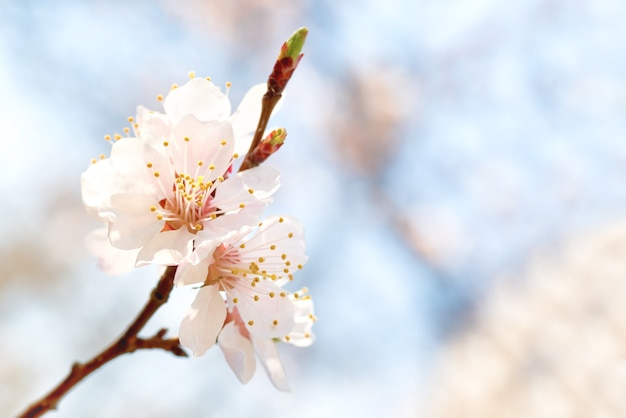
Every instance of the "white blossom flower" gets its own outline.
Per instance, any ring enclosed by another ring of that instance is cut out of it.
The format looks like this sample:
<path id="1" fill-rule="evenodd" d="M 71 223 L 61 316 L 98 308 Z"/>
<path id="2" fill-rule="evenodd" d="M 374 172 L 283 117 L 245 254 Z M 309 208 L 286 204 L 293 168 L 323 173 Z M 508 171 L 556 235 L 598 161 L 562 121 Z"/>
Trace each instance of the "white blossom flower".
<path id="1" fill-rule="evenodd" d="M 83 200 L 88 210 L 107 224 L 110 244 L 118 250 L 136 252 L 135 266 L 153 262 L 162 265 L 176 265 L 192 251 L 194 241 L 214 240 L 246 225 L 255 225 L 279 184 L 277 170 L 269 166 L 261 166 L 229 176 L 235 154 L 235 130 L 241 139 L 254 128 L 252 120 L 258 117 L 256 106 L 251 102 L 261 100 L 256 87 L 248 93 L 236 113 L 230 117 L 230 103 L 227 97 L 208 80 L 195 78 L 183 86 L 172 90 L 164 101 L 165 113 L 151 112 L 139 106 L 135 128 L 137 137 L 119 138 L 113 145 L 110 158 L 94 162 L 81 177 Z M 124 270 L 106 257 L 120 257 L 127 262 L 128 256 L 122 257 L 120 251 L 102 251 L 103 265 L 111 266 L 110 271 Z M 102 233 L 93 235 L 102 241 Z M 105 248 L 100 242 L 93 248 Z"/>
<path id="2" fill-rule="evenodd" d="M 227 316 L 227 311 L 231 313 L 236 307 L 244 326 L 250 334 L 264 340 L 286 337 L 294 327 L 294 303 L 282 286 L 293 279 L 293 272 L 301 268 L 307 260 L 302 227 L 293 219 L 286 217 L 273 217 L 262 221 L 257 229 L 245 228 L 232 234 L 219 244 L 209 241 L 200 243 L 191 256 L 179 265 L 174 281 L 177 285 L 202 284 L 195 300 L 181 323 L 179 337 L 182 344 L 192 350 L 195 355 L 202 355 L 214 344 Z"/>
<path id="3" fill-rule="evenodd" d="M 278 389 L 284 391 L 290 391 L 290 386 L 278 353 L 276 339 L 265 339 L 254 336 L 248 330 L 236 307 L 228 316 L 225 324 L 218 337 L 218 342 L 227 362 L 241 383 L 246 384 L 253 376 L 256 368 L 255 353 L 258 357 L 273 385 Z M 313 303 L 311 297 L 306 294 L 307 290 L 303 289 L 289 296 L 294 305 L 294 326 L 291 332 L 281 340 L 300 347 L 309 346 L 314 339 L 311 329 L 316 319 L 313 313 Z"/>

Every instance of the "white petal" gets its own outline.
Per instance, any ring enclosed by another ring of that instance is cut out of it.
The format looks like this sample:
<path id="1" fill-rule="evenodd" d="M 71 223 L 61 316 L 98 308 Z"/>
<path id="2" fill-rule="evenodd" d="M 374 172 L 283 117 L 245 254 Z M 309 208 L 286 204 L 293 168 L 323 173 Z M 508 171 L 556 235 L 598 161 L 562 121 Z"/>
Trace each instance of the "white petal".
<path id="1" fill-rule="evenodd" d="M 134 269 L 138 251 L 136 250 L 120 250 L 112 246 L 109 240 L 108 235 L 107 228 L 101 228 L 90 232 L 85 239 L 85 244 L 88 250 L 98 258 L 100 268 L 108 274 L 115 275 L 121 275 L 129 272 Z"/>
<path id="2" fill-rule="evenodd" d="M 118 193 L 121 188 L 117 185 L 120 181 L 111 164 L 110 158 L 98 161 L 90 166 L 81 176 L 81 191 L 84 204 L 88 211 L 93 215 L 98 216 L 98 209 L 102 206 L 106 206 L 110 204 L 110 198 L 111 194 Z"/>
<path id="3" fill-rule="evenodd" d="M 164 107 L 167 114 L 175 124 L 186 115 L 190 114 L 202 121 L 218 120 L 219 121 L 226 120 L 230 117 L 231 107 L 230 102 L 227 96 L 217 87 L 211 82 L 202 78 L 194 78 L 184 85 L 170 91 L 164 101 Z"/>
<path id="4" fill-rule="evenodd" d="M 303 296 L 306 291 L 305 288 L 297 293 L 302 296 L 293 300 L 295 309 L 294 318 L 294 325 L 287 338 L 282 340 L 298 347 L 305 347 L 310 346 L 316 338 L 312 332 L 312 327 L 315 321 L 315 318 L 313 310 L 313 302 L 310 296 Z"/>
<path id="5" fill-rule="evenodd" d="M 241 335 L 235 322 L 231 321 L 225 325 L 218 337 L 218 342 L 228 364 L 239 380 L 242 384 L 246 384 L 254 375 L 256 364 L 252 342 L 248 339 Z"/>
<path id="6" fill-rule="evenodd" d="M 164 140 L 168 140 L 171 136 L 172 130 L 172 125 L 170 119 L 165 115 L 159 112 L 152 111 L 142 106 L 137 106 L 137 128 L 139 136 L 144 142 L 144 143 L 153 145 L 162 144 Z"/>
<path id="7" fill-rule="evenodd" d="M 194 235 L 190 233 L 184 227 L 177 230 L 158 232 L 150 241 L 145 244 L 139 253 L 137 259 L 137 266 L 152 263 L 163 265 L 177 265 L 191 252 L 192 248 Z"/>
<path id="8" fill-rule="evenodd" d="M 150 211 L 150 207 L 158 204 L 154 196 L 141 194 L 116 194 L 111 197 L 111 208 L 108 216 L 110 220 L 109 227 L 109 237 L 113 245 L 118 248 L 126 250 L 139 248 L 151 240 L 163 227 L 163 221 L 159 221 L 154 213 Z"/>
<path id="9" fill-rule="evenodd" d="M 249 333 L 257 337 L 269 339 L 285 337 L 293 329 L 294 321 L 294 308 L 293 303 L 288 294 L 269 280 L 261 280 L 252 285 L 253 277 L 246 279 L 234 280 L 228 283 L 234 287 L 226 292 L 229 307 L 236 306 Z M 237 297 L 237 303 L 233 302 Z"/>
<path id="10" fill-rule="evenodd" d="M 213 206 L 219 207 L 224 210 L 231 210 L 240 207 L 241 204 L 248 205 L 261 204 L 265 205 L 270 202 L 271 196 L 278 188 L 280 184 L 280 171 L 274 167 L 263 165 L 239 173 L 229 178 L 217 188 L 215 197 L 211 202 Z"/>
<path id="11" fill-rule="evenodd" d="M 213 180 L 225 173 L 231 163 L 234 147 L 232 128 L 229 123 L 216 121 L 202 122 L 192 115 L 185 115 L 174 129 L 175 145 L 175 150 L 173 162 L 178 170 L 195 177 L 197 172 L 205 176 L 209 180 Z M 202 167 L 198 166 L 198 161 L 202 161 Z M 214 165 L 213 169 L 209 171 L 210 165 Z"/>
<path id="12" fill-rule="evenodd" d="M 275 387 L 282 391 L 289 392 L 291 389 L 285 372 L 279 357 L 275 341 L 252 337 L 253 344 L 256 352 L 268 376 Z"/>
<path id="13" fill-rule="evenodd" d="M 204 283 L 208 274 L 208 269 L 212 258 L 206 258 L 195 264 L 193 264 L 187 260 L 181 263 L 178 267 L 175 274 L 174 282 L 176 286 L 180 286 L 200 283 Z"/>
<path id="14" fill-rule="evenodd" d="M 280 217 L 276 216 L 262 221 L 261 226 L 254 235 L 250 236 L 245 245 L 245 250 L 240 253 L 241 262 L 245 264 L 256 261 L 260 257 L 264 258 L 263 268 L 272 279 L 276 285 L 282 286 L 293 278 L 293 274 L 306 263 L 304 235 L 302 226 L 293 218 L 285 216 Z"/>
<path id="15" fill-rule="evenodd" d="M 179 338 L 182 345 L 191 349 L 195 356 L 201 356 L 210 348 L 215 344 L 218 335 L 223 326 L 226 315 L 226 308 L 217 286 L 205 286 L 199 290 L 195 300 L 186 314 L 181 323 L 179 333 Z"/>

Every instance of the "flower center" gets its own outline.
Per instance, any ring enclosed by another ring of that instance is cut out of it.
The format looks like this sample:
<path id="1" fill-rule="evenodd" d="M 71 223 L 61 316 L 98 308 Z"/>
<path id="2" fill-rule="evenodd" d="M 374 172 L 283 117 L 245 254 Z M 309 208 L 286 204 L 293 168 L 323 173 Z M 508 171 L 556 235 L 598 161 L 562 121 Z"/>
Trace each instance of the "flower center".
<path id="1" fill-rule="evenodd" d="M 224 181 L 222 176 L 218 177 L 215 182 L 211 181 L 205 181 L 204 176 L 200 175 L 193 177 L 184 173 L 177 173 L 172 188 L 174 194 L 169 194 L 168 198 L 160 201 L 161 210 L 158 210 L 158 219 L 165 221 L 163 231 L 179 229 L 185 225 L 192 234 L 204 229 L 204 222 L 215 219 L 224 212 L 218 208 L 210 205 L 215 193 L 216 183 Z M 155 207 L 151 207 L 152 212 L 157 211 Z"/>

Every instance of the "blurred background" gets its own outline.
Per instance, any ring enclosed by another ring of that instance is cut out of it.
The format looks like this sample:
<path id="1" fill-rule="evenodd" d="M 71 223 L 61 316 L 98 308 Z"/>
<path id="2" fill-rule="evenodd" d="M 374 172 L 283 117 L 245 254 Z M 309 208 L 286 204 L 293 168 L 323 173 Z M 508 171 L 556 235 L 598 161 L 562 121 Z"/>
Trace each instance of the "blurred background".
<path id="1" fill-rule="evenodd" d="M 110 152 L 103 135 L 121 132 L 138 104 L 160 110 L 156 94 L 166 94 L 172 83 L 184 84 L 191 69 L 221 85 L 232 80 L 231 99 L 235 106 L 250 86 L 266 80 L 282 42 L 299 26 L 310 27 L 304 58 L 287 89 L 285 104 L 271 124 L 288 128 L 287 144 L 269 162 L 282 170 L 282 186 L 268 212 L 298 217 L 306 227 L 310 260 L 293 285 L 308 286 L 316 302 L 316 343 L 310 348 L 279 347 L 294 390 L 288 395 L 274 389 L 260 368 L 250 384 L 241 386 L 215 347 L 203 358 L 181 359 L 160 351 L 143 351 L 114 360 L 71 391 L 51 417 L 434 417 L 626 417 L 626 145 L 626 24 L 626 4 L 620 0 L 472 0 L 414 1 L 161 0 L 155 1 L 0 0 L 0 195 L 0 416 L 13 416 L 63 379 L 73 361 L 86 361 L 115 339 L 140 309 L 157 279 L 157 269 L 143 268 L 123 277 L 104 276 L 82 242 L 86 233 L 98 225 L 83 211 L 78 179 L 93 157 Z M 173 335 L 193 295 L 180 288 L 147 326 L 145 336 L 166 325 Z"/>

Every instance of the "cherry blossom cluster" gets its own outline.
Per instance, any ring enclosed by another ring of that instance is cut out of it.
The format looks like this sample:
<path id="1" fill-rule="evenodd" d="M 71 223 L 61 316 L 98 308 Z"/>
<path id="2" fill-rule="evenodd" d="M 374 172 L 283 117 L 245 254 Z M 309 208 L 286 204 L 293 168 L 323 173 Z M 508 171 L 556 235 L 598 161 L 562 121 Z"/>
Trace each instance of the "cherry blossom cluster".
<path id="1" fill-rule="evenodd" d="M 88 246 L 97 255 L 104 270 L 112 274 L 120 274 L 143 265 L 177 266 L 174 282 L 176 286 L 190 285 L 198 289 L 195 300 L 182 320 L 179 332 L 180 343 L 199 357 L 217 342 L 231 368 L 242 383 L 249 381 L 255 370 L 255 352 L 275 386 L 282 390 L 290 390 L 275 344 L 280 341 L 300 346 L 312 344 L 313 305 L 306 288 L 293 293 L 284 288 L 306 261 L 303 227 L 289 216 L 261 218 L 279 184 L 279 170 L 266 164 L 236 171 L 247 152 L 261 112 L 262 97 L 266 90 L 266 84 L 256 85 L 247 93 L 234 114 L 227 94 L 208 79 L 193 76 L 185 85 L 173 87 L 165 98 L 161 97 L 163 112 L 149 110 L 139 105 L 126 136 L 104 137 L 112 143 L 110 158 L 95 159 L 81 177 L 82 195 L 86 209 L 106 226 L 88 235 Z"/>

